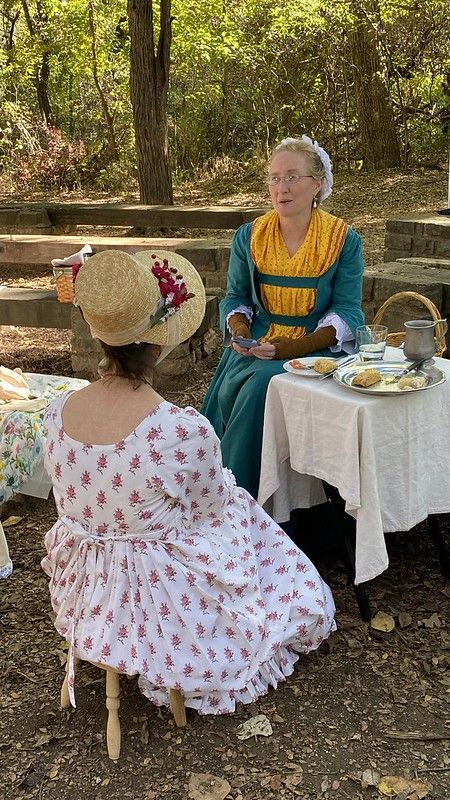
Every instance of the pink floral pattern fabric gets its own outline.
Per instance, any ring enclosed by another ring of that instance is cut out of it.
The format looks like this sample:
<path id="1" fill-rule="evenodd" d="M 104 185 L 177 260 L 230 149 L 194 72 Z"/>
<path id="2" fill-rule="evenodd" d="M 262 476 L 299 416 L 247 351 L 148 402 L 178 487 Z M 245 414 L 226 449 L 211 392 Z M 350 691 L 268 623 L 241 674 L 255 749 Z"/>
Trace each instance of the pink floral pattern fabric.
<path id="1" fill-rule="evenodd" d="M 183 409 L 164 401 L 145 418 L 127 438 L 112 445 L 83 444 L 68 437 L 61 422 L 64 397 L 57 400 L 47 412 L 46 468 L 52 479 L 59 518 L 46 536 L 47 555 L 41 563 L 50 580 L 50 592 L 58 632 L 73 644 L 74 653 L 82 659 L 105 664 L 129 675 L 138 674 L 142 691 L 157 705 L 168 705 L 169 688 L 180 688 L 187 705 L 207 715 L 233 712 L 236 701 L 251 702 L 291 673 L 299 654 L 316 649 L 335 627 L 333 596 L 313 565 L 245 490 L 236 487 L 232 473 L 222 466 L 219 441 L 208 421 L 191 407 Z"/>

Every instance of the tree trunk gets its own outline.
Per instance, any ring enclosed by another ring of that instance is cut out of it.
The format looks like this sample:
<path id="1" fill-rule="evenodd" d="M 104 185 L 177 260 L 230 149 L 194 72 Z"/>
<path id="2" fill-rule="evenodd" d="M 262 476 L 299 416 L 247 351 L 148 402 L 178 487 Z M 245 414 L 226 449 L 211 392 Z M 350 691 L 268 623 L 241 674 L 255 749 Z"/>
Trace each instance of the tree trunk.
<path id="1" fill-rule="evenodd" d="M 54 120 L 48 92 L 48 88 L 50 73 L 50 44 L 45 36 L 38 35 L 36 28 L 48 22 L 46 14 L 42 10 L 39 2 L 37 3 L 36 8 L 39 25 L 37 27 L 31 16 L 28 5 L 27 0 L 22 0 L 22 6 L 27 26 L 31 37 L 37 42 L 42 54 L 41 59 L 41 64 L 36 67 L 34 82 L 36 90 L 38 105 L 41 117 L 44 123 L 49 126 L 54 124 Z"/>
<path id="2" fill-rule="evenodd" d="M 360 129 L 364 166 L 369 169 L 374 169 L 399 166 L 401 162 L 400 149 L 389 93 L 382 77 L 383 68 L 377 46 L 374 29 L 363 15 L 357 10 L 355 25 L 349 36 L 352 59 L 357 116 Z"/>
<path id="3" fill-rule="evenodd" d="M 100 81 L 98 66 L 97 45 L 94 4 L 93 0 L 89 0 L 88 5 L 89 26 L 91 38 L 92 66 L 93 76 L 94 82 L 99 96 L 107 131 L 107 157 L 113 160 L 117 160 L 118 155 L 113 116 L 110 110 L 107 98 Z"/>
<path id="4" fill-rule="evenodd" d="M 50 58 L 50 54 L 46 49 L 42 55 L 42 59 L 40 67 L 38 67 L 36 74 L 35 81 L 38 103 L 42 120 L 48 127 L 54 124 L 53 115 L 48 92 L 48 86 L 50 74 L 50 68 L 49 64 Z"/>
<path id="5" fill-rule="evenodd" d="M 14 35 L 15 27 L 20 15 L 20 11 L 12 8 L 10 12 L 5 8 L 2 13 L 3 31 L 3 40 L 2 49 L 5 55 L 5 59 L 8 66 L 11 66 L 14 62 Z M 4 96 L 6 100 L 15 102 L 16 98 L 16 87 L 8 81 L 4 84 Z M 0 136 L 4 137 L 0 131 Z"/>
<path id="6" fill-rule="evenodd" d="M 139 186 L 141 202 L 147 204 L 173 204 L 171 175 L 168 152 L 167 123 L 167 98 L 169 78 L 169 64 L 171 40 L 171 0 L 160 0 L 160 28 L 158 45 L 155 53 L 153 18 L 153 0 L 128 0 L 127 7 L 131 45 L 130 74 L 130 91 L 133 110 Z"/>

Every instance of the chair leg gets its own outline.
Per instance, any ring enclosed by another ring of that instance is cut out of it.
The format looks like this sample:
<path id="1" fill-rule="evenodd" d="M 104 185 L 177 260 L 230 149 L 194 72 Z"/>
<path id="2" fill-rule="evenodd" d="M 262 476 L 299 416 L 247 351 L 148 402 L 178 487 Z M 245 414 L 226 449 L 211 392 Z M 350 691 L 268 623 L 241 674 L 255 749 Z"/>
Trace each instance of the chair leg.
<path id="1" fill-rule="evenodd" d="M 65 674 L 63 682 L 61 689 L 60 699 L 60 703 L 61 709 L 66 709 L 70 708 L 70 701 L 68 689 L 68 670 L 69 658 L 67 658 L 65 669 Z"/>
<path id="2" fill-rule="evenodd" d="M 169 694 L 169 699 L 171 711 L 173 715 L 175 722 L 176 726 L 180 728 L 185 727 L 187 723 L 186 716 L 184 701 L 183 697 L 179 690 L 170 689 Z"/>
<path id="3" fill-rule="evenodd" d="M 429 515 L 427 519 L 429 529 L 443 575 L 448 581 L 450 578 L 450 556 L 446 544 L 442 535 L 442 531 L 439 517 L 436 515 Z"/>
<path id="4" fill-rule="evenodd" d="M 116 760 L 120 757 L 121 741 L 121 735 L 118 711 L 120 704 L 120 687 L 119 674 L 113 670 L 106 668 L 106 706 L 108 710 L 107 733 L 107 747 L 109 759 Z"/>
<path id="5" fill-rule="evenodd" d="M 69 696 L 68 687 L 68 672 L 71 654 L 72 645 L 69 645 L 69 650 L 68 650 L 65 668 L 65 674 L 63 682 L 61 689 L 60 700 L 60 705 L 62 709 L 69 709 L 71 704 Z M 79 658 L 75 656 L 73 660 L 74 667 L 74 671 L 76 671 L 79 662 Z"/>

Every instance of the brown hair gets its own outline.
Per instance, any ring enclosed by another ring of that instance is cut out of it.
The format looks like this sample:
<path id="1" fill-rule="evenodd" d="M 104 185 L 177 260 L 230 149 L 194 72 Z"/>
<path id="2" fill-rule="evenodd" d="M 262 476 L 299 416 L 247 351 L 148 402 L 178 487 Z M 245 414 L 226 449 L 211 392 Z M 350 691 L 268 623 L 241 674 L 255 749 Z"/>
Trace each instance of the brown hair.
<path id="1" fill-rule="evenodd" d="M 97 368 L 101 376 L 116 375 L 127 378 L 133 385 L 136 390 L 143 382 L 151 385 L 155 365 L 161 351 L 161 346 L 145 342 L 128 344 L 123 346 L 113 346 L 99 341 L 104 353 L 104 357 Z"/>

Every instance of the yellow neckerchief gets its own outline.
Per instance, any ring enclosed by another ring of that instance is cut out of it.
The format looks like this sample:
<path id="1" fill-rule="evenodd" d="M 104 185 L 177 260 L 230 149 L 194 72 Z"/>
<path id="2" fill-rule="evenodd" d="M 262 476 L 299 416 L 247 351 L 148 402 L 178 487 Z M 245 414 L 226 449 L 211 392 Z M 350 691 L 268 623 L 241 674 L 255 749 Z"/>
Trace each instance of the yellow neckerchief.
<path id="1" fill-rule="evenodd" d="M 256 219 L 253 224 L 251 238 L 251 255 L 259 273 L 293 277 L 318 277 L 326 273 L 336 260 L 342 248 L 348 228 L 344 221 L 320 209 L 313 209 L 310 224 L 304 240 L 294 255 L 290 256 L 279 227 L 279 218 L 277 212 L 271 211 Z M 295 316 L 303 316 L 308 314 L 314 309 L 316 302 L 316 288 L 293 288 L 261 284 L 261 300 L 268 313 Z M 269 329 L 261 341 L 281 336 L 295 338 L 303 336 L 307 330 L 303 327 L 296 327 L 277 324 L 271 324 Z"/>

